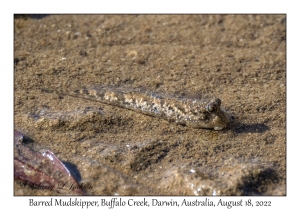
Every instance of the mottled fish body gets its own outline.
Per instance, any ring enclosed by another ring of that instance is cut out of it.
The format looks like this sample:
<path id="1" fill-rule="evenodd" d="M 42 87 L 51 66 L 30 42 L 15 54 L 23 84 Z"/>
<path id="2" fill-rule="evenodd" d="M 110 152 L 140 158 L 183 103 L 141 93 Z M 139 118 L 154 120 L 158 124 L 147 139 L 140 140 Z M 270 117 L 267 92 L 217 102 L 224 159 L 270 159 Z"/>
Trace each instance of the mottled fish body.
<path id="1" fill-rule="evenodd" d="M 107 104 L 125 108 L 148 115 L 165 119 L 170 122 L 173 122 L 195 128 L 213 128 L 216 130 L 221 130 L 226 127 L 230 120 L 229 115 L 221 109 L 221 100 L 218 98 L 214 98 L 208 101 L 197 99 L 192 99 L 186 98 L 165 96 L 138 90 L 131 90 L 119 88 L 112 88 L 100 87 L 98 88 L 87 88 L 74 91 L 69 94 L 67 94 L 75 97 L 85 98 Z"/>

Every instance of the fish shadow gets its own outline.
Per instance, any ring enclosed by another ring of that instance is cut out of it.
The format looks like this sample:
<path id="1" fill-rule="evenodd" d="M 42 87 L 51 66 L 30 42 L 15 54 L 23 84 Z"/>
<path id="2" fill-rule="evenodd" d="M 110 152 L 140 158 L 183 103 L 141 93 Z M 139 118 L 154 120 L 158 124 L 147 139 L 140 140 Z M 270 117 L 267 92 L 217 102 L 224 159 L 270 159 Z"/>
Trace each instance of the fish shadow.
<path id="1" fill-rule="evenodd" d="M 232 130 L 233 132 L 238 133 L 263 133 L 271 129 L 270 128 L 270 127 L 262 123 L 246 124 L 238 122 L 234 122 L 236 123 L 232 123 L 228 128 Z"/>

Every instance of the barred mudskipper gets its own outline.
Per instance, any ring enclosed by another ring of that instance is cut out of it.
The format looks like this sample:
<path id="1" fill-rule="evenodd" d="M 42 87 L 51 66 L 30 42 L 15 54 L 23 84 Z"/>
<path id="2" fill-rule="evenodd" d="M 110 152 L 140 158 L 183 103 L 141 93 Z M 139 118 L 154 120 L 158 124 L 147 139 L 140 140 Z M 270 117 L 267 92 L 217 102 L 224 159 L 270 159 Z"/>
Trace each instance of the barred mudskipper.
<path id="1" fill-rule="evenodd" d="M 221 100 L 218 98 L 212 98 L 209 100 L 198 99 L 170 96 L 162 94 L 152 93 L 146 91 L 116 87 L 105 87 L 101 86 L 96 88 L 84 88 L 67 93 L 67 95 L 88 99 L 111 105 L 122 107 L 151 116 L 162 118 L 170 122 L 173 122 L 195 128 L 213 128 L 216 130 L 223 130 L 230 121 L 230 117 L 226 112 L 221 109 Z"/>

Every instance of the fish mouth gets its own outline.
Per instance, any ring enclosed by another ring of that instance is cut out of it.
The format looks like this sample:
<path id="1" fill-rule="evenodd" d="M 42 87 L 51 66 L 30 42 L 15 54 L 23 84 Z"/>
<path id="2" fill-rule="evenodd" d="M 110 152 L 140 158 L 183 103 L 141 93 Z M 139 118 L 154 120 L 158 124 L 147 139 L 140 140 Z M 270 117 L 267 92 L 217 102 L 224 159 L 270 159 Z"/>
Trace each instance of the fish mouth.
<path id="1" fill-rule="evenodd" d="M 217 126 L 218 127 L 214 127 L 214 130 L 221 130 L 225 127 L 221 127 Z"/>
<path id="2" fill-rule="evenodd" d="M 220 126 L 216 126 L 215 125 L 214 130 L 221 130 L 225 128 L 229 125 L 233 123 L 234 121 L 234 116 L 230 115 L 229 114 L 227 120 L 228 118 L 228 120 L 226 124 L 227 125 L 221 125 L 223 126 L 218 125 Z"/>
<path id="3" fill-rule="evenodd" d="M 221 130 L 227 127 L 227 125 L 233 122 L 234 117 L 231 115 L 223 111 L 222 115 L 221 116 L 220 118 L 219 116 L 219 122 L 217 123 L 215 123 L 214 130 Z"/>

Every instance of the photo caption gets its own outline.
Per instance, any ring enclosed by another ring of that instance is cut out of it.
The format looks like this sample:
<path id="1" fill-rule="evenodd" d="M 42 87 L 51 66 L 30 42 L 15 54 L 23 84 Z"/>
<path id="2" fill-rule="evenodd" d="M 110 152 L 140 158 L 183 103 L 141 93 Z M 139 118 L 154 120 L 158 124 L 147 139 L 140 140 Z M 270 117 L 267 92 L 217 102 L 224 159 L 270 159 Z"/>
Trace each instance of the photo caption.
<path id="1" fill-rule="evenodd" d="M 29 206 L 67 206 L 80 207 L 83 209 L 105 207 L 108 209 L 115 209 L 125 207 L 170 207 L 168 206 L 175 207 L 222 207 L 228 209 L 243 207 L 262 207 L 271 206 L 271 201 L 265 200 L 248 199 L 212 198 L 180 198 L 168 199 L 163 197 L 161 198 L 130 198 L 115 197 L 111 198 L 103 198 L 88 200 L 83 199 L 85 198 L 52 198 L 49 200 L 43 200 L 29 199 Z"/>

